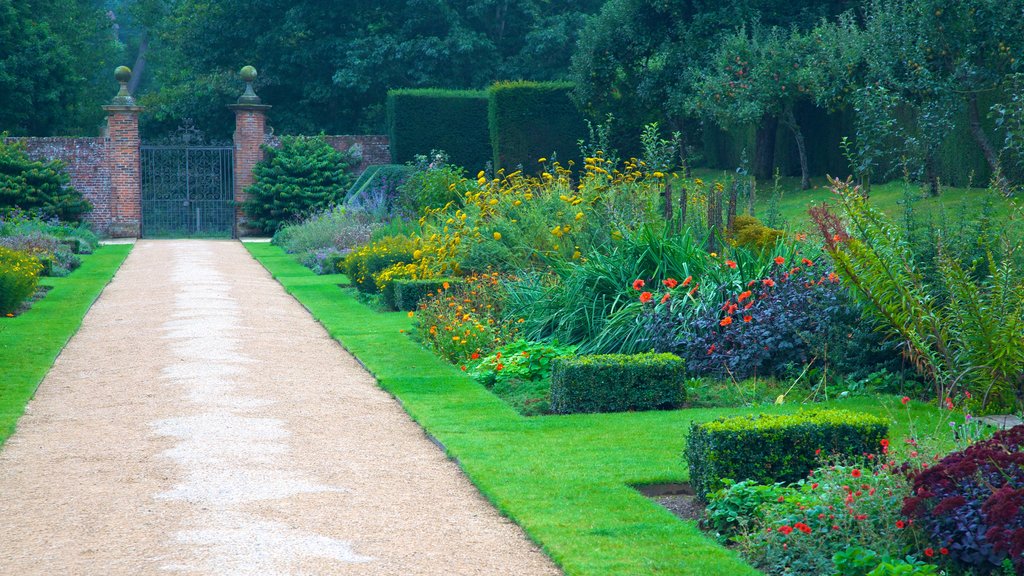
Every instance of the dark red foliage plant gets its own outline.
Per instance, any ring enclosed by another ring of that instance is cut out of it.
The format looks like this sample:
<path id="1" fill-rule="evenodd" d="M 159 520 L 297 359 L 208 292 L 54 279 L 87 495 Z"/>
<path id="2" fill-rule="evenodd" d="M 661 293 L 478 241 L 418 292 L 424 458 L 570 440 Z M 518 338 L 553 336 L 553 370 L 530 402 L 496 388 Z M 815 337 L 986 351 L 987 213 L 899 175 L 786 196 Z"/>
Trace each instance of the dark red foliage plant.
<path id="1" fill-rule="evenodd" d="M 948 548 L 950 558 L 964 567 L 973 569 L 975 574 L 988 574 L 999 569 L 1005 559 L 1010 558 L 1017 574 L 1024 574 L 1024 451 L 1024 424 L 995 434 L 992 438 L 973 445 L 962 451 L 949 454 L 934 466 L 917 472 L 912 479 L 912 495 L 904 501 L 903 513 L 913 519 L 934 545 Z"/>

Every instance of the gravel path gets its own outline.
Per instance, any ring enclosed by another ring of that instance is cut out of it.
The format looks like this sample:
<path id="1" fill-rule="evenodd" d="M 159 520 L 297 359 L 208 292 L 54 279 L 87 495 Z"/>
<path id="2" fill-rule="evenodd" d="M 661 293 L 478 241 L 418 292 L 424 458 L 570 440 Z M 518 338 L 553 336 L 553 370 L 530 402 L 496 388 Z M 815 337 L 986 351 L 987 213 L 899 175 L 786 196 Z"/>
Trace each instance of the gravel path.
<path id="1" fill-rule="evenodd" d="M 236 243 L 221 241 L 140 241 L 57 361 L 0 457 L 0 574 L 207 574 L 246 575 L 325 574 L 394 575 L 559 574 L 558 570 L 510 521 L 500 516 L 366 372 Z"/>

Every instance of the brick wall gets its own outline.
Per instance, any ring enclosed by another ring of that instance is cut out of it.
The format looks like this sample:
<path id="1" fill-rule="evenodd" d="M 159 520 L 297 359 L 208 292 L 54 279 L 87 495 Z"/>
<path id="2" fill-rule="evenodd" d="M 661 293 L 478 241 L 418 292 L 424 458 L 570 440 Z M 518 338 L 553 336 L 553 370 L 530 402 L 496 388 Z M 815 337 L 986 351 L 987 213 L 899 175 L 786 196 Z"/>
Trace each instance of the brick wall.
<path id="1" fill-rule="evenodd" d="M 108 129 L 111 211 L 111 217 L 107 232 L 113 237 L 139 237 L 141 222 L 141 187 L 140 142 L 138 127 L 138 119 L 141 108 L 133 106 L 107 106 L 108 116 Z"/>
<path id="2" fill-rule="evenodd" d="M 362 161 L 356 169 L 354 176 L 358 177 L 369 165 L 389 164 L 391 160 L 389 144 L 389 138 L 385 135 L 328 135 L 323 138 L 335 149 L 343 152 L 349 150 L 354 144 L 359 144 L 362 149 Z M 280 145 L 280 137 L 272 136 L 266 139 L 267 146 L 276 147 Z"/>
<path id="3" fill-rule="evenodd" d="M 73 187 L 83 194 L 94 206 L 93 211 L 86 215 L 85 219 L 91 223 L 98 232 L 106 234 L 112 219 L 111 180 L 108 158 L 110 152 L 108 139 L 100 137 L 93 138 L 49 137 L 42 138 L 20 137 L 10 139 L 25 142 L 28 155 L 35 160 L 43 160 L 58 159 L 64 162 Z"/>

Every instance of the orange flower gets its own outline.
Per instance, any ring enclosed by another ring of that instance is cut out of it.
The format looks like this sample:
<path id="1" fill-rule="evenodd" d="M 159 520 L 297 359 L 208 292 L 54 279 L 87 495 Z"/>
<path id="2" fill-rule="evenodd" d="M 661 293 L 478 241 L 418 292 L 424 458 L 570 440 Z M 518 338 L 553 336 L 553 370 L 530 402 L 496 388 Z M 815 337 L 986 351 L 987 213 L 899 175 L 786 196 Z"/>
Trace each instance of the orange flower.
<path id="1" fill-rule="evenodd" d="M 641 293 L 639 299 L 641 303 L 646 303 L 650 302 L 653 297 L 652 293 L 646 291 Z"/>
<path id="2" fill-rule="evenodd" d="M 831 271 L 828 275 L 828 280 L 833 283 L 837 283 L 839 280 L 839 278 L 837 274 Z"/>
<path id="3" fill-rule="evenodd" d="M 692 276 L 688 276 L 681 284 L 682 287 L 685 287 L 689 285 L 692 281 Z"/>
<path id="4" fill-rule="evenodd" d="M 659 302 L 664 303 L 670 299 L 671 295 L 670 293 L 665 293 Z"/>
<path id="5" fill-rule="evenodd" d="M 752 295 L 751 291 L 748 290 L 743 292 L 738 296 L 738 302 L 741 302 L 748 298 Z"/>
<path id="6" fill-rule="evenodd" d="M 678 281 L 672 278 L 669 278 L 665 280 L 664 279 L 663 284 L 670 289 L 674 289 L 678 284 Z"/>
<path id="7" fill-rule="evenodd" d="M 769 287 L 774 287 L 776 283 L 775 283 L 773 279 L 769 278 L 767 278 L 762 281 L 764 285 L 768 286 Z"/>
<path id="8" fill-rule="evenodd" d="M 732 269 L 736 269 L 738 264 L 734 261 L 730 260 L 726 260 L 725 263 L 728 267 Z"/>
<path id="9" fill-rule="evenodd" d="M 785 262 L 785 258 L 782 256 L 776 256 L 774 259 L 775 264 L 778 265 L 783 265 Z"/>
<path id="10" fill-rule="evenodd" d="M 476 351 L 471 354 L 471 359 L 476 360 L 474 359 L 479 359 L 480 355 L 478 351 L 477 353 Z"/>
<path id="11" fill-rule="evenodd" d="M 498 363 L 495 368 L 496 371 L 500 371 L 504 369 L 504 365 L 502 363 Z"/>
<path id="12" fill-rule="evenodd" d="M 744 315 L 743 317 L 743 321 L 746 323 L 748 323 L 752 321 L 752 316 L 748 315 Z"/>
<path id="13" fill-rule="evenodd" d="M 805 266 L 810 267 L 814 266 L 814 262 L 806 258 L 802 258 L 802 262 Z"/>
<path id="14" fill-rule="evenodd" d="M 730 325 L 733 321 L 732 317 L 731 316 L 727 316 L 720 321 L 720 326 L 724 327 Z"/>

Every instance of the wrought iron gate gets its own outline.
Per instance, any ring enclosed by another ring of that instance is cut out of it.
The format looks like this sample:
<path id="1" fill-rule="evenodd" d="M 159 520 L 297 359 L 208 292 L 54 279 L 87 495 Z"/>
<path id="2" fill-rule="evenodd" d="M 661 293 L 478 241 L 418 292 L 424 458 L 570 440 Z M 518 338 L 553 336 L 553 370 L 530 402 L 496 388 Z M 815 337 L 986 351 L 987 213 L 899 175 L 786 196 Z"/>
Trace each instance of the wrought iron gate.
<path id="1" fill-rule="evenodd" d="M 146 144 L 140 147 L 142 212 L 142 237 L 233 237 L 235 232 L 235 204 L 233 200 L 233 147 L 222 145 L 192 144 L 197 140 L 201 141 L 201 134 L 193 128 L 185 127 L 170 141 L 155 145 Z"/>

